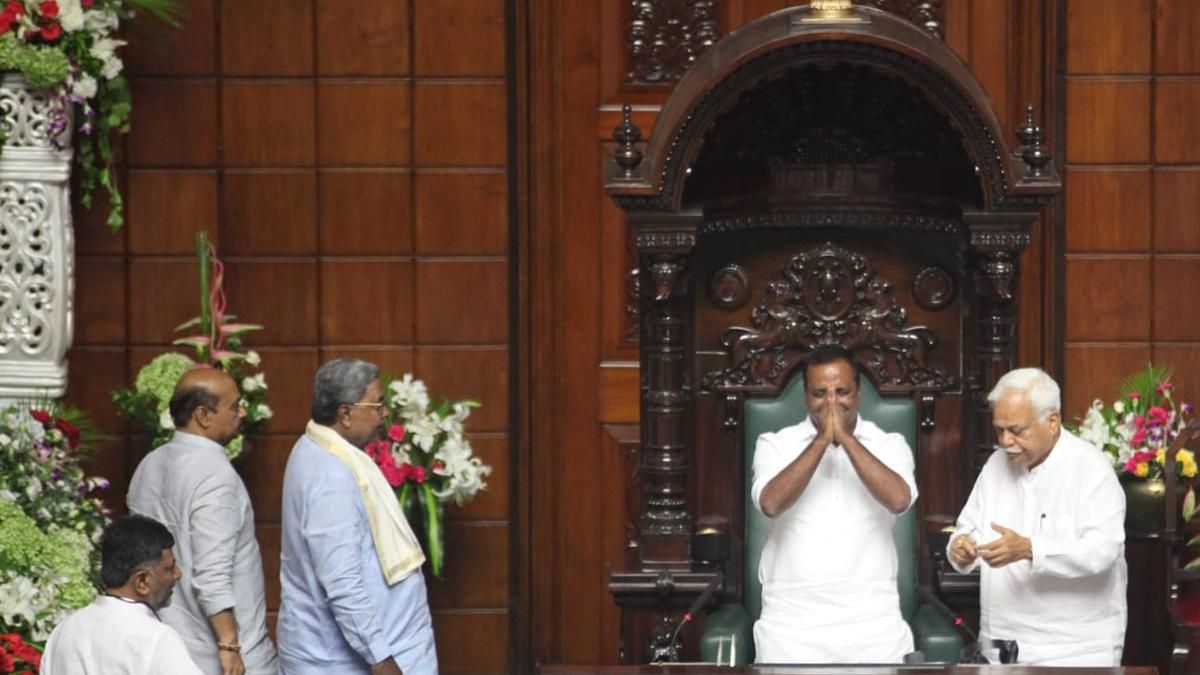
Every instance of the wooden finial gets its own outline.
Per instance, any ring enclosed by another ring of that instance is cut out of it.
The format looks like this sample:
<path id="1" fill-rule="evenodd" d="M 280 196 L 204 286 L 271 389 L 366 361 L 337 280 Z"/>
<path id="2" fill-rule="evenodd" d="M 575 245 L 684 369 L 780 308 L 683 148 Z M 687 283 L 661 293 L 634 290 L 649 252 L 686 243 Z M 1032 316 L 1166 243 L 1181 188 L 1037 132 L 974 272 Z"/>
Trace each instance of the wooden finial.
<path id="1" fill-rule="evenodd" d="M 622 106 L 622 121 L 613 130 L 613 137 L 617 144 L 613 154 L 614 160 L 622 169 L 626 177 L 632 176 L 636 168 L 643 158 L 643 152 L 636 146 L 641 137 L 641 130 L 632 120 L 632 108 L 628 103 Z"/>

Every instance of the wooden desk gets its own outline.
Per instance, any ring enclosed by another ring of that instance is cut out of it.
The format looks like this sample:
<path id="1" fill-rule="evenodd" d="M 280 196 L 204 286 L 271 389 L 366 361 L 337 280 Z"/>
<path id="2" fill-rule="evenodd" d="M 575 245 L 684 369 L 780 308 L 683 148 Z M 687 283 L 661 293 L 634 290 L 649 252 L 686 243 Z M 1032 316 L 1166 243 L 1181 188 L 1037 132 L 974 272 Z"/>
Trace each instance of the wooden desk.
<path id="1" fill-rule="evenodd" d="M 1058 668 L 1012 665 L 1004 666 L 994 665 L 854 666 L 749 666 L 737 668 L 723 667 L 710 664 L 675 664 L 667 665 L 605 666 L 552 665 L 542 666 L 539 671 L 542 675 L 771 675 L 1157 675 L 1157 669 L 1150 667 L 1097 668 Z"/>

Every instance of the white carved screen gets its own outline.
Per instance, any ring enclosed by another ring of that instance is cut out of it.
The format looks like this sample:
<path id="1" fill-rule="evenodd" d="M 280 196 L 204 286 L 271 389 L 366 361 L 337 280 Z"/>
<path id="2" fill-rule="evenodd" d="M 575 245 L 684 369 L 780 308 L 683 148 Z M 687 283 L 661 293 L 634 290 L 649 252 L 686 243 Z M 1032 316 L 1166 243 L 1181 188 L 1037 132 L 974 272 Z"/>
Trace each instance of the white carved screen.
<path id="1" fill-rule="evenodd" d="M 66 353 L 73 339 L 74 248 L 70 203 L 71 127 L 68 119 L 65 130 L 54 139 L 50 138 L 56 114 L 53 92 L 28 88 L 19 75 L 7 74 L 0 87 L 0 121 L 5 135 L 0 161 L 0 399 L 43 396 L 58 397 L 65 392 L 67 376 Z"/>

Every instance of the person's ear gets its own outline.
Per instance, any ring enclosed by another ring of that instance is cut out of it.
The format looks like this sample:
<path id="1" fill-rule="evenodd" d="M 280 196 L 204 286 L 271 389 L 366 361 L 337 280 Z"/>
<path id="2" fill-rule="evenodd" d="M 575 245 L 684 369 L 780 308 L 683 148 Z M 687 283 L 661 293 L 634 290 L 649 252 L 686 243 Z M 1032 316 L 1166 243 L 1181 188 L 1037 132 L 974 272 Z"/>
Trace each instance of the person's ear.
<path id="1" fill-rule="evenodd" d="M 149 571 L 144 569 L 138 569 L 133 573 L 132 582 L 132 589 L 140 596 L 149 596 L 152 590 L 151 575 Z"/>
<path id="2" fill-rule="evenodd" d="M 1060 429 L 1061 423 L 1061 413 L 1058 411 L 1054 411 L 1048 416 L 1047 421 L 1052 432 L 1056 432 Z"/>
<path id="3" fill-rule="evenodd" d="M 206 406 L 198 406 L 193 413 L 193 420 L 199 425 L 201 429 L 206 429 L 211 425 L 212 417 L 212 412 Z"/>

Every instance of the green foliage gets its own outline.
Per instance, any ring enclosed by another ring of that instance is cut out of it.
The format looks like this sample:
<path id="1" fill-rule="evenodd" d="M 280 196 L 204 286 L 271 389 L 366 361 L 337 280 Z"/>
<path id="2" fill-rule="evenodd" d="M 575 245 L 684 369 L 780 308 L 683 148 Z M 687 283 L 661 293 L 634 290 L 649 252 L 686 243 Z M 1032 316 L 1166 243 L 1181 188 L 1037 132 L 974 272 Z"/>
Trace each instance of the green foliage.
<path id="1" fill-rule="evenodd" d="M 66 54 L 62 49 L 55 47 L 21 42 L 13 33 L 7 33 L 0 37 L 0 70 L 20 72 L 30 86 L 41 88 L 49 88 L 58 86 L 66 80 L 69 71 L 70 63 Z"/>

